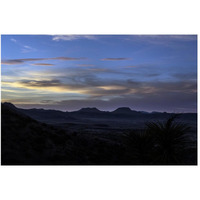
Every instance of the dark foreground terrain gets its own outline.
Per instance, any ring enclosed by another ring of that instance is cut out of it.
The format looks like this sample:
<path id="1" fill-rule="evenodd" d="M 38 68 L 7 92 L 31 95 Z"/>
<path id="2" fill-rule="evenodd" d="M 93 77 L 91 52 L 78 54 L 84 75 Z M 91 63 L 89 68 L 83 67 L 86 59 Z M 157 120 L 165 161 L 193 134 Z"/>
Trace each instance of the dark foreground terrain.
<path id="1" fill-rule="evenodd" d="M 171 113 L 150 113 L 133 111 L 128 108 L 120 108 L 112 112 L 102 112 L 95 108 L 85 108 L 75 112 L 64 112 L 52 110 L 36 109 L 20 109 L 9 103 L 3 103 L 1 106 L 1 164 L 4 165 L 197 165 L 197 114 L 191 113 L 187 113 L 180 115 L 175 115 Z"/>

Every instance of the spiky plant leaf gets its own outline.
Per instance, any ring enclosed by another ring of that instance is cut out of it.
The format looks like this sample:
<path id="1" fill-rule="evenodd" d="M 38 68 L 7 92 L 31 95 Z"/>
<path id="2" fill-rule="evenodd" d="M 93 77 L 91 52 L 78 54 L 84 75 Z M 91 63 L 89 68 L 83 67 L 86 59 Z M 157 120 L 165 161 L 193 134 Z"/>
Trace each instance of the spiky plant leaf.
<path id="1" fill-rule="evenodd" d="M 155 138 L 155 162 L 157 162 L 160 164 L 174 164 L 181 163 L 184 157 L 183 153 L 185 150 L 189 145 L 189 140 L 187 136 L 187 132 L 189 131 L 190 127 L 185 124 L 181 123 L 175 122 L 175 120 L 177 116 L 172 116 L 165 122 L 151 122 L 146 124 L 147 126 L 147 132 Z"/>

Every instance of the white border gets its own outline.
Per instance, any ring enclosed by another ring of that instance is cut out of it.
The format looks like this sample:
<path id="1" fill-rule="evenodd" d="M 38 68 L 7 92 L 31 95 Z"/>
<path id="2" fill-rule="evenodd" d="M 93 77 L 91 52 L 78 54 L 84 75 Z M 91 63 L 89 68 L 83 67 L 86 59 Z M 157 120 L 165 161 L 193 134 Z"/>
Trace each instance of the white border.
<path id="1" fill-rule="evenodd" d="M 107 0 L 97 1 L 87 0 L 83 1 L 79 0 L 68 1 L 60 0 L 54 1 L 40 0 L 30 1 L 20 0 L 17 1 L 11 0 L 0 2 L 0 33 L 3 34 L 199 34 L 199 6 L 197 0 L 186 1 L 170 0 L 166 1 L 152 0 L 151 1 L 145 0 L 135 1 L 125 0 L 121 1 Z M 146 166 L 84 166 L 36 166 L 10 167 L 0 166 L 0 195 L 2 200 L 10 200 L 17 199 L 24 200 L 49 199 L 47 200 L 57 199 L 61 200 L 72 199 L 102 200 L 107 199 L 146 199 L 162 200 L 177 199 L 199 199 L 199 185 L 200 180 L 199 171 L 199 166 L 154 166 L 150 167 Z"/>

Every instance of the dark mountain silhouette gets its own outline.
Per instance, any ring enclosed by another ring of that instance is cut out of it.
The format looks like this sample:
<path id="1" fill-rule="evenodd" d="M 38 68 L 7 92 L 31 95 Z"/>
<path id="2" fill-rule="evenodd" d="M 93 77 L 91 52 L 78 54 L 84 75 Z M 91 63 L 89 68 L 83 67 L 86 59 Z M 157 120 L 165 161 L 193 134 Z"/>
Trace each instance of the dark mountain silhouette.
<path id="1" fill-rule="evenodd" d="M 15 164 L 13 165 L 30 164 L 51 164 L 54 158 L 59 150 L 59 144 L 66 143 L 70 140 L 70 136 L 66 134 L 63 130 L 54 128 L 54 127 L 36 121 L 23 113 L 11 104 L 5 103 L 1 105 L 1 122 L 2 128 L 1 137 L 1 164 L 6 165 Z M 70 161 L 66 158 L 66 162 L 70 162 Z"/>
<path id="2" fill-rule="evenodd" d="M 132 110 L 128 107 L 122 107 L 118 108 L 111 113 L 120 113 L 118 114 L 124 113 L 122 114 L 127 113 L 132 113 Z"/>
<path id="3" fill-rule="evenodd" d="M 141 112 L 136 111 L 132 110 L 128 107 L 122 107 L 118 108 L 112 112 L 111 113 L 113 117 L 122 118 L 128 118 L 126 119 L 130 118 L 128 119 L 133 118 L 138 118 L 139 120 L 141 113 Z"/>
<path id="4" fill-rule="evenodd" d="M 94 107 L 92 108 L 83 108 L 76 112 L 80 112 L 91 113 L 99 113 L 103 111 L 98 110 L 98 109 Z"/>
<path id="5" fill-rule="evenodd" d="M 70 116 L 68 112 L 64 112 L 56 110 L 52 110 L 38 109 L 19 109 L 21 112 L 39 121 L 46 122 L 54 123 L 55 122 L 60 122 L 72 121 L 77 120 L 74 117 Z"/>
<path id="6" fill-rule="evenodd" d="M 107 111 L 101 111 L 98 109 L 94 107 L 83 108 L 77 111 L 69 112 L 65 112 L 57 110 L 35 109 L 37 108 L 30 109 L 26 109 L 18 108 L 14 105 L 10 103 L 6 102 L 2 104 L 7 106 L 16 110 L 17 110 L 34 119 L 47 122 L 48 121 L 52 122 L 57 121 L 63 122 L 70 121 L 75 121 L 79 119 L 79 117 L 85 116 L 91 118 L 95 117 L 104 118 L 111 118 L 117 116 L 121 116 L 121 118 L 134 119 L 137 117 L 139 118 L 150 119 L 155 119 L 166 118 L 173 114 L 174 113 L 158 112 L 153 111 L 155 112 L 150 113 L 143 111 L 138 111 L 132 110 L 128 107 L 121 107 L 111 112 Z M 180 115 L 180 119 L 186 118 L 189 120 L 195 120 L 197 116 L 197 113 L 184 113 Z"/>
<path id="7" fill-rule="evenodd" d="M 147 114 L 149 114 L 149 112 L 145 111 L 140 111 L 140 113 Z"/>
<path id="8" fill-rule="evenodd" d="M 88 118 L 86 119 L 91 118 L 91 119 L 98 118 L 106 118 L 109 116 L 106 114 L 110 113 L 108 112 L 101 111 L 94 107 L 86 107 L 88 108 L 83 108 L 77 111 L 72 112 L 68 112 L 70 113 L 70 116 L 72 116 L 78 119 L 82 119 L 83 120 L 84 118 Z"/>
<path id="9" fill-rule="evenodd" d="M 139 115 L 142 113 L 134 110 L 132 110 L 128 107 L 121 107 L 119 108 L 118 108 L 112 112 L 112 114 L 127 115 Z"/>
<path id="10" fill-rule="evenodd" d="M 17 109 L 13 104 L 8 102 L 4 102 L 3 104 L 6 108 L 7 106 L 7 110 L 9 108 L 13 109 Z"/>
<path id="11" fill-rule="evenodd" d="M 95 124 L 99 124 L 102 128 L 103 126 L 107 127 L 120 128 L 118 127 L 125 128 L 132 128 L 135 126 L 144 126 L 145 122 L 151 120 L 165 120 L 170 117 L 172 113 L 161 112 L 157 112 L 149 113 L 141 111 L 134 111 L 127 107 L 123 107 L 119 108 L 112 112 L 106 111 L 101 111 L 96 108 L 83 108 L 77 111 L 71 112 L 64 112 L 56 110 L 34 109 L 24 109 L 16 108 L 13 104 L 9 103 L 3 103 L 7 106 L 19 111 L 32 118 L 41 122 L 52 124 L 68 124 L 75 125 L 84 124 L 86 128 L 89 123 L 90 128 Z M 196 126 L 197 117 L 197 113 L 185 113 L 179 116 L 180 119 L 193 124 Z"/>
<path id="12" fill-rule="evenodd" d="M 136 115 L 130 116 L 121 114 L 122 118 L 115 118 L 115 114 L 111 112 L 102 112 L 92 108 L 92 112 L 84 112 L 80 111 L 74 112 L 65 112 L 52 110 L 36 109 L 20 109 L 9 103 L 3 103 L 1 106 L 1 165 L 8 165 L 67 165 L 71 164 L 76 165 L 83 164 L 104 164 L 109 165 L 124 164 L 148 164 L 157 163 L 164 163 L 160 161 L 155 161 L 154 158 L 158 159 L 165 155 L 157 151 L 154 144 L 155 139 L 161 138 L 157 133 L 157 127 L 163 127 L 161 122 L 155 122 L 153 128 L 148 129 L 152 134 L 152 138 L 144 132 L 144 123 L 142 124 L 138 121 Z M 183 114 L 182 122 L 184 120 L 188 121 L 193 128 L 187 134 L 189 140 L 182 140 L 187 145 L 187 153 L 180 148 L 182 159 L 181 164 L 196 164 L 197 142 L 196 135 L 196 114 Z M 138 116 L 143 116 L 146 120 L 145 116 L 150 116 L 151 120 L 161 118 L 170 115 L 166 113 L 152 114 L 144 114 L 138 113 Z M 183 130 L 178 128 L 180 123 L 176 121 L 176 134 L 179 136 Z M 128 109 L 121 108 L 117 110 L 125 111 L 129 113 L 135 112 Z M 47 117 L 49 125 L 41 122 Z M 167 137 L 165 137 L 165 144 L 171 144 Z M 159 129 L 161 134 L 166 133 L 165 129 Z M 125 133 L 130 133 L 127 138 L 123 138 Z M 175 149 L 178 153 L 175 155 L 179 156 L 179 149 Z M 134 130 L 136 134 L 132 135 L 131 130 Z M 167 161 L 166 159 L 165 163 L 173 163 Z M 37 122 L 36 118 L 41 120 Z M 139 123 L 139 129 L 136 128 Z M 178 144 L 175 148 L 179 148 Z M 170 153 L 170 149 L 166 149 Z M 78 117 L 75 120 L 74 116 Z"/>
<path id="13" fill-rule="evenodd" d="M 10 104 L 2 104 L 1 107 L 2 126 L 1 139 L 1 164 L 4 165 L 61 165 L 100 164 L 123 164 L 123 148 L 114 141 L 99 138 L 96 136 L 86 135 L 82 132 L 77 133 L 77 132 L 69 134 L 67 131 L 39 122 L 27 116 L 19 110 Z"/>

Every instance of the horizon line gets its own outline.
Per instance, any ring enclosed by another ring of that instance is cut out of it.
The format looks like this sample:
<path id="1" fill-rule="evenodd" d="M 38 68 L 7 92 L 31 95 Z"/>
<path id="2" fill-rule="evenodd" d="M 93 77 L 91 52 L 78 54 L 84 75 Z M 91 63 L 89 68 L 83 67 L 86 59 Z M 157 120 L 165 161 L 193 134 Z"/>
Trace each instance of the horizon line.
<path id="1" fill-rule="evenodd" d="M 25 110 L 36 109 L 51 110 L 65 112 L 77 112 L 83 109 L 96 109 L 101 112 L 113 112 L 120 108 L 127 108 L 131 110 L 129 111 L 141 112 L 145 112 L 150 114 L 156 112 L 154 113 L 159 113 L 176 114 L 180 114 L 193 113 L 198 114 L 198 112 L 175 112 L 161 111 L 151 110 L 153 111 L 137 110 L 133 110 L 129 107 L 125 106 L 117 107 L 116 109 L 112 110 L 100 110 L 99 108 L 95 107 L 83 107 L 77 110 L 68 111 L 68 110 L 53 109 L 43 108 L 38 108 L 34 107 L 30 108 L 24 108 L 20 106 L 21 107 L 16 106 L 17 104 L 15 104 L 10 102 L 4 101 L 6 102 L 1 102 L 1 104 L 7 103 L 10 104 L 14 105 L 16 108 L 25 109 Z M 29 104 L 24 104 L 25 105 L 31 105 Z M 20 104 L 19 105 L 23 105 L 21 104 Z M 37 104 L 40 105 L 42 104 Z"/>

